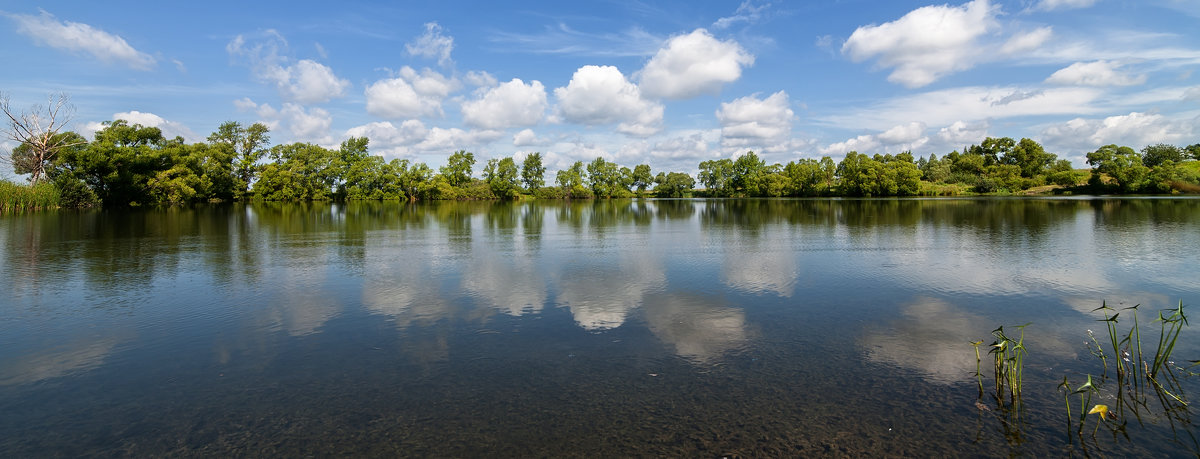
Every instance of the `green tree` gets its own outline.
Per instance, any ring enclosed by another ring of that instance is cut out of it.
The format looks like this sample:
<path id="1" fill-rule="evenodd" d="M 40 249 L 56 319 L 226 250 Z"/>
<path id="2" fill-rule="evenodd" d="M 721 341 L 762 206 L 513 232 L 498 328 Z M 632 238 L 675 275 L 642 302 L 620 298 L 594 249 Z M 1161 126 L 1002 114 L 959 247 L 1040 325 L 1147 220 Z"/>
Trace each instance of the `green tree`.
<path id="1" fill-rule="evenodd" d="M 1173 145 L 1165 144 L 1158 144 L 1145 146 L 1141 152 L 1143 165 L 1147 167 L 1153 168 L 1162 164 L 1168 161 L 1175 163 L 1183 162 L 1186 156 L 1184 150 Z"/>
<path id="2" fill-rule="evenodd" d="M 271 149 L 270 154 L 276 161 L 263 167 L 259 179 L 254 186 L 255 196 L 266 200 L 285 201 L 304 201 L 327 200 L 332 198 L 334 187 L 339 181 L 341 170 L 341 152 L 328 150 L 320 146 L 306 143 L 294 143 L 285 145 L 277 145 Z"/>
<path id="3" fill-rule="evenodd" d="M 733 161 L 729 159 L 720 159 L 718 160 L 710 160 L 704 161 L 699 164 L 699 181 L 703 185 L 710 196 L 729 196 L 731 189 L 729 182 L 732 175 Z"/>
<path id="4" fill-rule="evenodd" d="M 654 190 L 657 197 L 662 197 L 675 198 L 684 197 L 695 185 L 695 181 L 689 174 L 678 172 L 672 172 L 667 174 L 659 173 L 655 180 L 656 186 Z"/>
<path id="5" fill-rule="evenodd" d="M 1186 150 L 1191 159 L 1200 160 L 1200 144 L 1194 144 L 1187 147 Z"/>
<path id="6" fill-rule="evenodd" d="M 531 193 L 544 186 L 544 178 L 546 169 L 543 165 L 542 156 L 540 152 L 535 152 L 526 156 L 522 164 L 521 175 L 521 179 L 524 184 L 526 189 Z"/>
<path id="7" fill-rule="evenodd" d="M 448 159 L 447 165 L 440 169 L 441 175 L 444 176 L 449 184 L 456 187 L 462 187 L 470 182 L 472 173 L 472 168 L 476 161 L 472 153 L 460 150 L 452 154 Z"/>
<path id="8" fill-rule="evenodd" d="M 1140 190 L 1148 177 L 1150 171 L 1143 163 L 1140 155 L 1131 148 L 1124 146 L 1106 145 L 1093 152 L 1087 154 L 1087 163 L 1093 166 L 1091 182 L 1097 184 L 1101 183 L 1101 174 L 1107 175 L 1114 181 L 1121 192 L 1128 193 Z"/>
<path id="9" fill-rule="evenodd" d="M 261 123 L 255 123 L 245 128 L 237 121 L 228 121 L 221 124 L 207 139 L 209 143 L 219 148 L 210 156 L 212 164 L 206 165 L 205 169 L 217 192 L 238 199 L 245 197 L 262 166 L 259 162 L 268 152 L 267 146 L 270 140 L 268 127 Z"/>
<path id="10" fill-rule="evenodd" d="M 607 161 L 600 156 L 587 165 L 588 180 L 591 186 L 594 197 L 603 197 L 607 198 L 612 197 L 618 194 L 618 190 L 622 187 L 620 171 L 615 163 Z"/>
<path id="11" fill-rule="evenodd" d="M 515 161 L 512 157 L 507 157 L 500 159 L 490 159 L 485 169 L 484 177 L 492 192 L 498 197 L 502 199 L 516 199 L 520 197 L 520 192 L 519 173 Z"/>
<path id="12" fill-rule="evenodd" d="M 1053 163 L 1057 159 L 1056 155 L 1045 152 L 1044 148 L 1037 142 L 1027 138 L 1022 138 L 1017 144 L 1006 150 L 1000 160 L 1001 164 L 1019 166 L 1021 177 L 1032 178 L 1045 172 Z"/>
<path id="13" fill-rule="evenodd" d="M 645 192 L 648 187 L 653 184 L 655 179 L 652 175 L 650 166 L 647 164 L 641 164 L 634 167 L 632 173 L 633 185 L 639 193 Z"/>

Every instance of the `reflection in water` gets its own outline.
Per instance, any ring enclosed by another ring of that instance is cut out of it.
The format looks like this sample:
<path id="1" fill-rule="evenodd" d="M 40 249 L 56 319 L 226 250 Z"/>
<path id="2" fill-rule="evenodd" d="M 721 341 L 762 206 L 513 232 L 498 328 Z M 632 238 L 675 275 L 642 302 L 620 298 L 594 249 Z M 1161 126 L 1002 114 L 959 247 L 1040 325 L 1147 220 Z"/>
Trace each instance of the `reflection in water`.
<path id="1" fill-rule="evenodd" d="M 513 256 L 505 261 L 494 255 L 477 256 L 467 267 L 462 283 L 463 289 L 470 293 L 485 305 L 510 315 L 517 316 L 528 313 L 540 312 L 546 301 L 547 293 L 544 277 L 530 258 L 518 256 Z"/>
<path id="2" fill-rule="evenodd" d="M 577 324 L 587 330 L 594 331 L 615 328 L 624 323 L 629 313 L 641 305 L 647 293 L 660 289 L 665 285 L 666 275 L 655 255 L 645 250 L 634 253 L 626 253 L 619 255 L 616 265 L 606 265 L 590 260 L 580 259 L 574 264 L 569 264 L 560 271 L 557 284 L 559 288 L 558 303 L 570 309 Z"/>
<path id="3" fill-rule="evenodd" d="M 88 371 L 96 368 L 103 364 L 117 345 L 127 340 L 115 337 L 105 337 L 94 340 L 83 340 L 36 350 L 30 353 L 16 356 L 9 354 L 9 358 L 16 357 L 12 360 L 0 359 L 0 385 L 13 385 L 26 384 Z M 11 348 L 6 352 L 12 352 Z"/>
<path id="4" fill-rule="evenodd" d="M 785 234 L 776 235 L 768 234 L 760 238 L 749 238 L 735 245 L 736 249 L 726 251 L 722 267 L 722 280 L 725 285 L 754 294 L 774 293 L 784 297 L 792 297 L 799 272 L 797 255 L 788 247 L 780 247 L 777 242 L 791 239 Z"/>
<path id="5" fill-rule="evenodd" d="M 675 354 L 697 364 L 705 364 L 715 362 L 727 352 L 742 347 L 747 340 L 745 313 L 741 309 L 727 307 L 714 297 L 683 294 L 652 294 L 647 296 L 644 311 L 645 320 L 650 329 L 658 338 L 674 347 Z"/>
<path id="6" fill-rule="evenodd" d="M 1151 309 L 1195 302 L 1200 240 L 1200 199 L 884 199 L 726 200 L 254 204 L 0 215 L 0 389 L 0 457 L 117 455 L 154 456 L 238 455 L 250 450 L 276 455 L 555 456 L 569 455 L 768 456 L 1006 455 L 1005 438 L 978 439 L 955 429 L 980 419 L 969 407 L 974 355 L 968 342 L 988 338 L 992 328 L 1027 323 L 1028 377 L 1061 380 L 1061 368 L 1097 373 L 1079 354 L 1102 299 L 1118 307 L 1141 303 Z M 1028 455 L 1063 453 L 1049 440 L 1062 416 L 1044 411 L 1032 415 Z M 1040 397 L 1058 407 L 1062 396 L 1041 381 L 1028 387 L 1032 410 Z M 1183 332 L 1177 353 L 1191 357 L 1200 345 L 1193 329 Z M 1159 439 L 1169 434 L 1146 428 L 1137 434 Z"/>
<path id="7" fill-rule="evenodd" d="M 950 384 L 970 380 L 976 368 L 976 360 L 970 342 L 985 340 L 985 345 L 981 347 L 981 354 L 986 353 L 991 331 L 1001 325 L 938 299 L 922 297 L 900 308 L 903 316 L 884 327 L 867 328 L 859 342 L 869 360 L 912 370 L 921 374 L 928 381 L 939 384 Z M 1033 352 L 1052 355 L 1059 358 L 1075 358 L 1077 347 L 1063 342 L 1059 337 L 1044 331 L 1048 324 L 1026 329 L 1027 345 Z"/>

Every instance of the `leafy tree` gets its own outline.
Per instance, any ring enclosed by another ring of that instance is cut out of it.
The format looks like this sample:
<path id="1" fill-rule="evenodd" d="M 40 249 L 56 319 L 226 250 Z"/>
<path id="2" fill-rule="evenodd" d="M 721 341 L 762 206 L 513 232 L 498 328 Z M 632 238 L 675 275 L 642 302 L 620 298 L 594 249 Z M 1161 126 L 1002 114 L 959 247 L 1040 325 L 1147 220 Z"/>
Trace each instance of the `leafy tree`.
<path id="1" fill-rule="evenodd" d="M 228 121 L 221 124 L 216 131 L 207 138 L 208 142 L 220 149 L 211 156 L 213 164 L 207 165 L 205 169 L 219 194 L 227 194 L 235 198 L 241 198 L 245 196 L 261 168 L 259 162 L 268 152 L 267 145 L 270 140 L 268 127 L 261 123 L 255 123 L 246 128 L 236 121 Z"/>
<path id="2" fill-rule="evenodd" d="M 306 143 L 295 143 L 286 145 L 277 145 L 271 149 L 270 154 L 276 160 L 272 163 L 265 165 L 254 187 L 255 196 L 266 200 L 287 201 L 306 201 L 331 199 L 334 187 L 338 182 L 341 163 L 340 152 L 331 151 L 320 146 Z"/>
<path id="3" fill-rule="evenodd" d="M 1195 160 L 1200 160 L 1200 144 L 1194 144 L 1187 147 L 1186 150 L 1190 157 Z"/>
<path id="4" fill-rule="evenodd" d="M 514 159 L 510 157 L 499 159 L 490 159 L 485 169 L 485 180 L 488 184 L 493 194 L 502 199 L 514 199 L 519 198 L 520 194 L 519 173 Z"/>
<path id="5" fill-rule="evenodd" d="M 1097 184 L 1101 183 L 1101 174 L 1107 175 L 1114 181 L 1121 192 L 1128 193 L 1138 191 L 1143 185 L 1149 173 L 1149 169 L 1143 164 L 1141 156 L 1131 148 L 1124 146 L 1106 145 L 1091 153 L 1087 153 L 1087 163 L 1093 166 L 1092 177 L 1091 181 Z"/>
<path id="6" fill-rule="evenodd" d="M 1163 144 L 1159 144 L 1151 145 L 1144 147 L 1141 153 L 1143 166 L 1153 168 L 1162 164 L 1168 161 L 1175 163 L 1183 162 L 1185 158 L 1185 151 L 1182 149 L 1173 145 Z"/>
<path id="7" fill-rule="evenodd" d="M 655 183 L 655 179 L 652 175 L 650 166 L 646 164 L 641 164 L 634 167 L 632 174 L 633 181 L 632 186 L 636 187 L 637 191 L 640 193 L 644 192 L 651 184 Z"/>
<path id="8" fill-rule="evenodd" d="M 598 157 L 587 165 L 588 180 L 591 185 L 594 196 L 599 197 L 612 197 L 617 194 L 618 188 L 622 186 L 620 172 L 616 164 L 605 160 L 601 157 Z"/>
<path id="9" fill-rule="evenodd" d="M 759 158 L 752 150 L 737 158 L 733 163 L 728 182 L 728 187 L 734 191 L 742 190 L 754 195 L 753 191 L 757 188 L 757 183 L 767 171 L 765 161 Z"/>
<path id="10" fill-rule="evenodd" d="M 726 196 L 730 195 L 731 188 L 729 184 L 733 171 L 733 161 L 729 159 L 722 159 L 718 160 L 710 160 L 704 161 L 699 164 L 699 180 L 704 186 L 710 196 Z"/>
<path id="11" fill-rule="evenodd" d="M 695 185 L 695 181 L 689 174 L 678 172 L 672 172 L 668 174 L 660 173 L 656 176 L 655 181 L 657 185 L 654 190 L 657 197 L 668 197 L 675 198 L 684 197 Z"/>
<path id="12" fill-rule="evenodd" d="M 591 190 L 584 186 L 585 164 L 581 161 L 577 161 L 569 169 L 557 171 L 556 182 L 561 189 L 566 197 L 573 198 L 583 198 L 592 196 Z"/>
<path id="13" fill-rule="evenodd" d="M 1057 159 L 1056 155 L 1045 152 L 1044 148 L 1037 142 L 1027 138 L 1022 138 L 1019 143 L 1006 150 L 1000 160 L 1000 164 L 1013 165 L 1020 167 L 1020 177 L 1031 178 L 1041 174 Z"/>
<path id="14" fill-rule="evenodd" d="M 527 155 L 522 164 L 521 175 L 521 179 L 524 184 L 526 189 L 531 193 L 544 186 L 544 178 L 546 169 L 543 165 L 541 152 L 536 152 Z"/>
<path id="15" fill-rule="evenodd" d="M 441 175 L 445 177 L 450 185 L 460 187 L 465 185 L 470 182 L 472 173 L 472 168 L 476 161 L 472 153 L 460 150 L 452 154 L 449 158 L 446 166 L 440 169 Z"/>

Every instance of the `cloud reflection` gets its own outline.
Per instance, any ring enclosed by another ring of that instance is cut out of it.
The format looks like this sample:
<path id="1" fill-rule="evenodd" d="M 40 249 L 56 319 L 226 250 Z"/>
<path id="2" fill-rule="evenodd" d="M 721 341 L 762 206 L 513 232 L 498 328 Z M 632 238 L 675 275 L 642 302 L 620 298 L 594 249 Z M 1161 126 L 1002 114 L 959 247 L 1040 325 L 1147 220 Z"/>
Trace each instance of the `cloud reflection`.
<path id="1" fill-rule="evenodd" d="M 579 264 L 566 268 L 558 283 L 560 290 L 557 301 L 570 309 L 577 324 L 589 331 L 595 331 L 615 328 L 624 323 L 629 313 L 640 306 L 647 292 L 660 289 L 666 284 L 666 277 L 658 255 L 644 251 L 622 254 L 616 264 L 608 264 L 600 261 L 590 265 Z"/>
<path id="2" fill-rule="evenodd" d="M 661 340 L 673 346 L 676 354 L 696 364 L 711 363 L 729 351 L 739 348 L 747 341 L 746 323 L 743 310 L 726 307 L 711 296 L 662 294 L 658 295 L 649 295 L 644 306 L 644 314 L 650 330 Z"/>
<path id="3" fill-rule="evenodd" d="M 102 365 L 118 344 L 125 340 L 117 337 L 106 337 L 91 341 L 79 341 L 42 350 L 16 357 L 12 363 L 0 365 L 0 385 L 14 385 L 25 384 L 92 370 Z"/>

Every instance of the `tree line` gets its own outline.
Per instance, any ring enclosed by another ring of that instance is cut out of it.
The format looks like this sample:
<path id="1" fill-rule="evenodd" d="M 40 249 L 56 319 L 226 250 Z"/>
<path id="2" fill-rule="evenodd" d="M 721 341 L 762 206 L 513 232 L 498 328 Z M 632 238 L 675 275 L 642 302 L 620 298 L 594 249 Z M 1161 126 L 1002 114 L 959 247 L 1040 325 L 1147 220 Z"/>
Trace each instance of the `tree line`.
<path id="1" fill-rule="evenodd" d="M 187 144 L 182 138 L 166 139 L 160 129 L 118 120 L 104 123 L 91 142 L 69 130 L 18 144 L 8 158 L 18 174 L 30 174 L 29 182 L 49 181 L 57 190 L 61 206 L 140 205 L 256 199 L 278 201 L 357 200 L 441 200 L 621 198 L 639 196 L 677 197 L 890 196 L 947 195 L 970 193 L 1012 193 L 1049 185 L 1090 193 L 1163 193 L 1200 191 L 1200 144 L 1183 147 L 1161 144 L 1147 146 L 1140 151 L 1110 144 L 1086 155 L 1092 171 L 1074 170 L 1069 161 L 1058 158 L 1031 139 L 992 138 L 944 156 L 915 157 L 911 152 L 869 156 L 852 150 L 838 163 L 828 156 L 769 165 L 752 151 L 732 159 L 701 161 L 696 179 L 684 172 L 652 172 L 648 164 L 627 168 L 599 157 L 589 162 L 578 161 L 557 173 L 549 185 L 541 153 L 528 154 L 519 163 L 514 157 L 494 158 L 482 165 L 481 178 L 474 177 L 476 158 L 467 150 L 451 153 L 445 165 L 436 170 L 424 163 L 371 155 L 366 137 L 347 138 L 336 150 L 305 142 L 270 146 L 269 128 L 260 123 L 245 126 L 235 121 L 225 122 L 203 142 Z"/>

